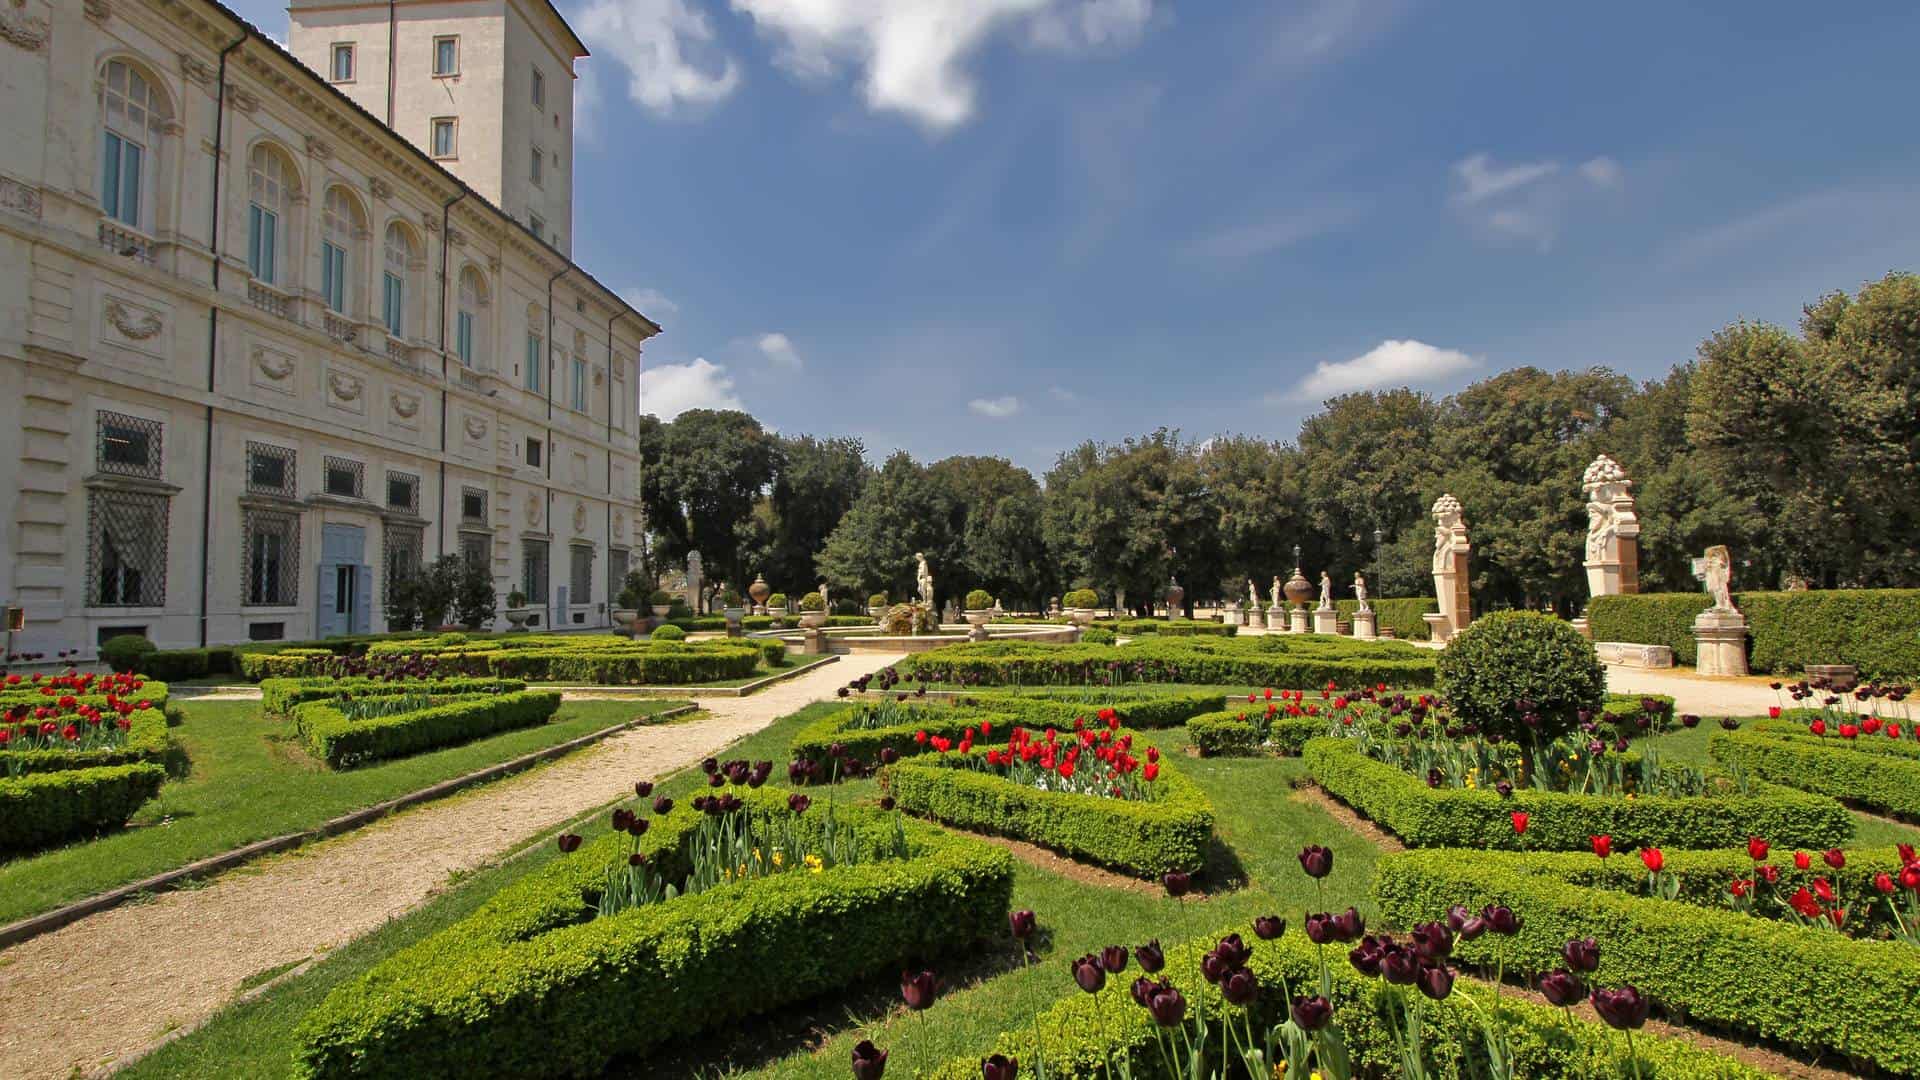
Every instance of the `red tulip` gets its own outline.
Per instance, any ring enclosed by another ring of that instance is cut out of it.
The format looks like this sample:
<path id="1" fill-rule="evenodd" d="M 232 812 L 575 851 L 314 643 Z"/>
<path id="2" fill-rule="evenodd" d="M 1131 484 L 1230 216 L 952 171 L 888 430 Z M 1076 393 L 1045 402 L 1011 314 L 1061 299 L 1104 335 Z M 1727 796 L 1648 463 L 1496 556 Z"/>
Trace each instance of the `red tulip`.
<path id="1" fill-rule="evenodd" d="M 1768 710 L 1769 718 L 1778 719 L 1781 714 L 1781 710 L 1779 706 L 1771 706 Z"/>
<path id="2" fill-rule="evenodd" d="M 1891 876 L 1885 872 L 1877 873 L 1873 880 L 1874 888 L 1884 895 L 1891 895 L 1895 890 L 1895 885 Z"/>
<path id="3" fill-rule="evenodd" d="M 1763 839 L 1756 837 L 1749 839 L 1747 848 L 1750 858 L 1757 862 L 1766 860 L 1770 850 L 1770 844 Z"/>
<path id="4" fill-rule="evenodd" d="M 1823 854 L 1823 859 L 1829 867 L 1836 870 L 1845 867 L 1845 855 L 1840 848 L 1827 849 Z"/>
<path id="5" fill-rule="evenodd" d="M 1612 839 L 1610 834 L 1599 834 L 1591 837 L 1591 843 L 1594 854 L 1603 860 L 1611 855 Z"/>
<path id="6" fill-rule="evenodd" d="M 1526 832 L 1530 819 L 1529 813 L 1517 811 L 1510 815 L 1514 832 L 1518 835 L 1522 835 Z"/>
<path id="7" fill-rule="evenodd" d="M 1800 851 L 1795 851 L 1793 858 L 1796 867 L 1801 870 L 1806 870 L 1810 868 L 1811 864 L 1811 858 L 1806 852 Z"/>
<path id="8" fill-rule="evenodd" d="M 1664 868 L 1664 856 L 1659 848 L 1645 848 L 1640 851 L 1640 858 L 1648 870 L 1653 873 L 1658 873 Z"/>

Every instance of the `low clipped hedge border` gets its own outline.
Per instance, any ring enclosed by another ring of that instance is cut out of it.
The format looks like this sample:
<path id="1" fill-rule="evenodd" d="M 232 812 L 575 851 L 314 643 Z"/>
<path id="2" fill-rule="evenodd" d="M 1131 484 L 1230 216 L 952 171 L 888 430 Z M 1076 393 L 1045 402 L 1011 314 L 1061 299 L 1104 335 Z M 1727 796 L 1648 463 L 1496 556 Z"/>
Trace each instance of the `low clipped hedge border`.
<path id="1" fill-rule="evenodd" d="M 1837 799 L 1875 811 L 1920 820 L 1920 756 L 1909 742 L 1864 735 L 1850 743 L 1834 734 L 1815 736 L 1802 727 L 1783 721 L 1777 723 L 1762 721 L 1737 730 L 1715 732 L 1709 740 L 1709 751 L 1716 761 L 1767 781 Z"/>
<path id="2" fill-rule="evenodd" d="M 1141 877 L 1156 878 L 1170 871 L 1195 871 L 1204 864 L 1214 821 L 1210 800 L 1189 779 L 1163 761 L 1159 777 L 1160 797 L 1150 801 L 1123 800 L 1090 795 L 1045 791 L 1018 784 L 996 774 L 924 757 L 901 762 L 884 773 L 889 790 L 902 809 L 958 827 L 1017 838 Z"/>
<path id="3" fill-rule="evenodd" d="M 1436 1077 L 1486 1076 L 1487 1064 L 1481 1030 L 1482 1015 L 1497 1018 L 1509 1040 L 1515 1077 L 1633 1076 L 1625 1063 L 1627 1037 L 1593 1021 L 1567 1019 L 1560 1010 L 1499 995 L 1461 978 L 1446 1001 L 1425 1003 L 1425 1041 Z M 1185 1074 L 1170 1075 L 1156 1046 L 1153 1021 L 1120 985 L 1095 995 L 1073 992 L 1040 1015 L 1036 1024 L 1045 1035 L 1036 1052 L 1034 1023 L 1012 1026 L 981 1054 L 950 1059 L 929 1073 L 931 1080 L 978 1080 L 984 1055 L 999 1052 L 1029 1068 L 1043 1059 L 1047 1076 L 1083 1080 L 1106 1076 L 1106 1060 L 1124 1051 L 1126 1074 L 1138 1080 L 1185 1080 Z M 1391 1032 L 1398 1020 L 1380 981 L 1359 976 L 1334 949 L 1329 962 L 1335 1023 L 1339 1026 L 1358 1075 L 1397 1076 L 1401 1068 Z M 1274 941 L 1253 940 L 1249 968 L 1259 981 L 1261 993 L 1250 1008 L 1256 1032 L 1283 1021 L 1286 992 L 1301 993 L 1319 978 L 1313 947 L 1296 930 Z M 1768 1074 L 1680 1039 L 1641 1031 L 1631 1043 L 1647 1080 L 1763 1080 Z M 1168 950 L 1165 973 L 1181 990 L 1195 1013 L 1202 994 L 1207 1017 L 1242 1013 L 1195 973 L 1199 955 L 1229 931 L 1249 936 L 1244 925 Z M 1210 1067 L 1218 1067 L 1217 1036 L 1209 1041 Z M 1135 973 L 1132 968 L 1116 980 L 1126 984 Z"/>
<path id="4" fill-rule="evenodd" d="M 558 645 L 534 639 L 523 645 L 511 640 L 492 639 L 438 648 L 421 648 L 410 642 L 371 646 L 369 657 L 401 658 L 418 654 L 434 661 L 441 668 L 465 674 L 550 681 L 571 681 L 607 685 L 690 685 L 706 681 L 746 678 L 754 674 L 763 663 L 778 664 L 785 660 L 785 645 L 777 640 L 694 642 L 636 641 L 611 637 Z"/>
<path id="5" fill-rule="evenodd" d="M 1297 717 L 1275 715 L 1269 730 L 1270 748 L 1260 745 L 1254 710 L 1265 708 L 1263 703 L 1251 703 L 1245 707 L 1198 714 L 1187 721 L 1188 734 L 1202 756 L 1256 756 L 1272 752 L 1287 756 L 1298 756 L 1309 739 L 1327 735 L 1326 717 Z M 1671 715 L 1675 699 L 1664 695 L 1610 694 L 1603 707 L 1606 722 L 1617 725 L 1615 730 L 1630 737 L 1639 735 L 1632 719 L 1643 711 L 1643 699 L 1652 699 L 1661 703 L 1666 714 Z"/>
<path id="6" fill-rule="evenodd" d="M 630 842 L 624 834 L 609 834 L 505 888 L 463 921 L 389 957 L 364 975 L 336 989 L 298 1025 L 293 1073 L 302 1078 L 596 1075 L 616 1056 L 639 1054 L 666 1040 L 729 1024 L 973 942 L 1004 937 L 1015 866 L 1009 853 L 920 822 L 903 821 L 911 857 L 741 882 L 599 920 L 587 915 L 607 868 L 624 863 Z M 680 846 L 701 815 L 685 804 L 654 820 L 640 846 L 676 875 L 686 872 Z M 892 835 L 896 818 L 875 809 L 842 804 L 836 812 L 840 826 L 854 828 L 872 851 Z M 785 814 L 786 791 L 770 787 L 745 793 L 755 813 Z M 817 828 L 825 818 L 818 805 L 800 820 Z"/>
<path id="7" fill-rule="evenodd" d="M 1116 696 L 1109 705 L 1029 695 L 987 693 L 968 696 L 963 702 L 949 704 L 910 701 L 903 722 L 882 728 L 854 729 L 847 727 L 860 712 L 860 704 L 836 710 L 795 734 L 789 748 L 793 756 L 824 760 L 830 747 L 839 743 L 853 757 L 872 761 L 884 747 L 905 755 L 919 754 L 925 749 L 913 739 L 919 730 L 956 739 L 966 728 L 991 723 L 995 741 L 1001 741 L 1012 724 L 1038 729 L 1050 726 L 1068 731 L 1079 717 L 1092 722 L 1103 708 L 1112 707 L 1125 726 L 1143 729 L 1173 727 L 1219 704 L 1220 695 L 1205 690 L 1131 698 Z"/>
<path id="8" fill-rule="evenodd" d="M 1752 793 L 1695 798 L 1648 796 L 1614 798 L 1517 789 L 1507 798 L 1489 789 L 1430 789 L 1422 779 L 1370 757 L 1348 739 L 1316 738 L 1305 743 L 1302 756 L 1316 783 L 1363 815 L 1398 835 L 1408 846 L 1514 850 L 1585 850 L 1595 834 L 1610 834 L 1619 849 L 1642 847 L 1710 848 L 1743 845 L 1750 836 L 1761 836 L 1783 845 L 1823 849 L 1845 843 L 1853 834 L 1854 822 L 1848 810 L 1834 799 L 1755 781 Z M 1529 830 L 1522 837 L 1513 831 L 1510 815 L 1518 810 L 1531 814 Z"/>
<path id="9" fill-rule="evenodd" d="M 312 678 L 280 678 L 264 680 L 260 685 L 263 711 L 270 715 L 285 716 L 296 706 L 307 702 L 334 699 L 344 696 L 363 697 L 416 693 L 437 694 L 506 693 L 527 689 L 525 681 L 482 677 L 459 677 L 419 680 L 386 680 L 357 677 L 340 678 L 316 677 Z"/>
<path id="10" fill-rule="evenodd" d="M 161 708 L 135 709 L 127 716 L 129 726 L 119 747 L 82 750 L 46 749 L 0 751 L 0 775 L 23 775 L 145 762 L 167 765 L 174 762 L 179 752 L 169 732 L 168 716 Z"/>
<path id="11" fill-rule="evenodd" d="M 1920 673 L 1920 589 L 1862 589 L 1794 592 L 1745 592 L 1734 594 L 1735 605 L 1746 615 L 1749 625 L 1749 667 L 1758 674 L 1799 672 L 1809 664 L 1852 664 L 1867 678 L 1900 678 Z M 1595 596 L 1587 613 L 1595 641 L 1617 641 L 1669 646 L 1680 663 L 1691 665 L 1698 661 L 1691 621 L 1711 603 L 1704 593 Z"/>
<path id="12" fill-rule="evenodd" d="M 1132 637 L 1153 635 L 1170 637 L 1183 636 L 1226 637 L 1236 636 L 1238 627 L 1232 624 L 1187 619 L 1132 618 L 1095 620 L 1093 626 L 1102 629 L 1115 631 L 1119 635 Z"/>
<path id="13" fill-rule="evenodd" d="M 903 675 L 913 680 L 983 686 L 1103 684 L 1115 672 L 1121 682 L 1218 684 L 1317 689 L 1331 682 L 1344 688 L 1380 684 L 1408 688 L 1433 686 L 1436 662 L 1415 647 L 1390 643 L 1370 644 L 1330 638 L 1294 643 L 1282 638 L 1212 639 L 1155 637 L 1123 646 L 983 642 L 949 646 L 907 656 L 898 666 Z"/>
<path id="14" fill-rule="evenodd" d="M 164 766 L 147 760 L 133 763 L 24 774 L 16 777 L 0 777 L 0 850 L 11 852 L 31 851 L 121 825 L 145 802 L 155 796 L 168 775 Z"/>
<path id="15" fill-rule="evenodd" d="M 1598 983 L 1631 982 L 1658 1001 L 1698 1019 L 1802 1048 L 1832 1051 L 1900 1075 L 1920 1074 L 1920 1040 L 1889 1018 L 1910 1016 L 1920 998 L 1920 950 L 1898 941 L 1857 941 L 1836 933 L 1566 881 L 1560 860 L 1470 851 L 1430 851 L 1385 855 L 1376 864 L 1372 890 L 1385 920 L 1403 926 L 1443 916 L 1450 904 L 1505 903 L 1524 920 L 1518 937 L 1496 941 L 1494 935 L 1455 945 L 1460 956 L 1491 961 L 1494 947 L 1504 948 L 1507 970 L 1544 970 L 1558 964 L 1561 945 L 1570 938 L 1592 936 L 1601 942 Z M 1725 889 L 1726 861 L 1744 859 L 1744 853 L 1671 853 L 1667 867 L 1684 881 L 1703 869 L 1707 880 Z M 1616 872 L 1632 878 L 1638 860 L 1607 860 L 1632 863 Z"/>
<path id="16" fill-rule="evenodd" d="M 349 719 L 333 701 L 313 701 L 295 707 L 292 715 L 302 739 L 311 754 L 337 769 L 407 755 L 507 730 L 544 724 L 560 706 L 559 692 L 538 690 L 501 694 L 481 694 L 417 710 L 362 720 Z"/>

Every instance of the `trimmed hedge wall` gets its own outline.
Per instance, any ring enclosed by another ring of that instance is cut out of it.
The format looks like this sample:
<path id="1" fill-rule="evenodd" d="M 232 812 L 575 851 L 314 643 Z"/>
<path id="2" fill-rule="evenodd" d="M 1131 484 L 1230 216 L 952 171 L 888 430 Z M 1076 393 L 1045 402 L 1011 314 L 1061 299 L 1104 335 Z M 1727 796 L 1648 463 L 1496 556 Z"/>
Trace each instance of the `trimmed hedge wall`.
<path id="1" fill-rule="evenodd" d="M 1749 666 L 1755 673 L 1797 673 L 1810 664 L 1852 664 L 1866 678 L 1899 678 L 1920 674 L 1920 590 L 1907 589 L 1735 593 L 1735 603 L 1749 621 Z M 1671 646 L 1678 662 L 1690 665 L 1698 661 L 1692 630 L 1692 619 L 1711 604 L 1704 592 L 1595 597 L 1587 613 L 1594 640 Z"/>
<path id="2" fill-rule="evenodd" d="M 907 757 L 925 751 L 913 738 L 918 731 L 955 738 L 968 728 L 987 721 L 1000 742 L 1013 725 L 1070 730 L 1077 717 L 1092 721 L 1105 704 L 1068 701 L 1038 695 L 986 693 L 968 696 L 963 702 L 911 701 L 901 723 L 882 728 L 852 729 L 848 727 L 864 705 L 879 705 L 879 701 L 848 706 L 802 728 L 790 742 L 791 755 L 824 761 L 832 744 L 841 744 L 851 756 L 868 761 L 875 759 L 882 748 L 889 747 Z M 1117 696 L 1111 704 L 1127 727 L 1142 729 L 1173 727 L 1219 704 L 1220 696 L 1205 690 L 1131 698 Z"/>
<path id="3" fill-rule="evenodd" d="M 388 680 L 354 677 L 342 678 L 319 677 L 315 678 L 278 678 L 265 680 L 260 683 L 263 711 L 270 715 L 285 717 L 293 707 L 307 702 L 329 700 L 348 695 L 355 697 L 384 696 L 415 693 L 442 694 L 505 693 L 526 690 L 525 681 L 482 677 L 458 677 L 422 680 Z"/>
<path id="4" fill-rule="evenodd" d="M 1330 682 L 1345 687 L 1385 684 L 1405 688 L 1433 686 L 1435 674 L 1434 653 L 1411 645 L 1392 642 L 1361 643 L 1343 638 L 1303 636 L 1297 638 L 1255 637 L 1241 639 L 1151 638 L 1124 646 L 1058 645 L 992 641 L 948 646 L 908 656 L 897 667 L 910 680 L 990 686 L 1104 684 L 1111 673 L 1120 682 L 1220 684 L 1315 690 Z"/>
<path id="5" fill-rule="evenodd" d="M 122 824 L 145 802 L 155 795 L 167 777 L 166 769 L 157 763 L 144 761 L 135 763 L 25 774 L 17 777 L 0 777 L 0 849 L 11 852 L 35 850 Z"/>
<path id="6" fill-rule="evenodd" d="M 258 682 L 268 678 L 293 678 L 317 675 L 338 655 L 330 650 L 319 648 L 290 648 L 270 653 L 238 653 L 235 658 L 239 675 L 246 680 Z"/>
<path id="7" fill-rule="evenodd" d="M 1194 871 L 1204 864 L 1214 821 L 1211 804 L 1199 788 L 1163 759 L 1158 781 L 1160 797 L 1149 802 L 1039 790 L 969 766 L 923 758 L 907 760 L 888 768 L 884 775 L 888 789 L 904 810 L 962 828 L 1017 838 L 1139 876 L 1153 879 L 1173 870 Z"/>
<path id="8" fill-rule="evenodd" d="M 1647 795 L 1632 798 L 1579 795 L 1518 788 L 1507 798 L 1490 789 L 1430 789 L 1423 780 L 1370 757 L 1350 739 L 1315 738 L 1307 742 L 1302 753 L 1311 774 L 1322 787 L 1411 846 L 1512 850 L 1524 845 L 1527 850 L 1585 850 L 1593 834 L 1611 834 L 1619 850 L 1641 847 L 1711 848 L 1743 845 L 1750 836 L 1763 836 L 1779 844 L 1822 849 L 1842 844 L 1853 835 L 1854 821 L 1847 809 L 1833 799 L 1755 781 L 1751 793 L 1694 798 Z M 1523 838 L 1514 833 L 1509 814 L 1528 811 L 1532 823 Z"/>
<path id="9" fill-rule="evenodd" d="M 167 714 L 160 708 L 136 709 L 127 716 L 129 726 L 119 747 L 78 750 L 59 749 L 13 750 L 0 751 L 0 776 L 45 773 L 145 762 L 149 762 L 172 768 L 184 763 L 181 752 L 170 736 Z"/>
<path id="10" fill-rule="evenodd" d="M 1185 619 L 1141 618 L 1096 620 L 1092 625 L 1101 629 L 1114 630 L 1118 635 L 1131 637 L 1152 635 L 1169 637 L 1186 636 L 1231 637 L 1237 635 L 1238 626 L 1217 622 Z"/>
<path id="11" fill-rule="evenodd" d="M 336 989 L 299 1024 L 293 1073 L 300 1078 L 393 1078 L 598 1075 L 615 1056 L 640 1054 L 666 1040 L 724 1026 L 900 968 L 905 962 L 1004 937 L 1015 868 L 1010 853 L 911 819 L 904 822 L 910 857 L 745 881 L 602 918 L 590 918 L 588 907 L 610 867 L 624 864 L 630 840 L 612 833 L 508 886 L 463 921 L 392 955 L 358 978 Z M 686 804 L 655 818 L 640 846 L 672 876 L 686 873 L 680 846 L 702 815 Z M 841 804 L 838 825 L 855 829 L 870 852 L 892 841 L 897 818 L 873 808 Z M 786 790 L 769 787 L 743 793 L 755 813 L 786 814 Z M 818 806 L 799 819 L 803 827 L 822 828 L 825 812 Z"/>
<path id="12" fill-rule="evenodd" d="M 1375 613 L 1377 627 L 1382 631 L 1391 628 L 1399 640 L 1431 640 L 1431 628 L 1422 616 L 1439 611 L 1438 600 L 1433 597 L 1370 599 L 1370 605 Z M 1357 600 L 1335 600 L 1336 611 L 1341 619 L 1350 621 L 1358 606 Z"/>
<path id="13" fill-rule="evenodd" d="M 1383 855 L 1376 865 L 1372 889 L 1385 921 L 1402 926 L 1444 916 L 1449 905 L 1507 904 L 1523 919 L 1518 937 L 1457 942 L 1456 954 L 1488 962 L 1501 947 L 1508 970 L 1541 970 L 1558 965 L 1560 947 L 1570 938 L 1592 936 L 1602 942 L 1597 982 L 1612 985 L 1628 981 L 1656 1000 L 1697 1020 L 1753 1033 L 1798 1047 L 1836 1052 L 1902 1076 L 1920 1073 L 1920 1040 L 1894 1018 L 1911 1016 L 1920 1004 L 1920 950 L 1898 941 L 1859 941 L 1837 933 L 1562 880 L 1568 860 L 1466 851 L 1433 851 Z M 1670 852 L 1667 867 L 1684 882 L 1699 875 L 1723 891 L 1735 865 L 1753 866 L 1742 851 L 1725 853 Z M 1608 870 L 1625 890 L 1645 875 L 1636 858 L 1616 856 Z M 1890 850 L 1872 863 L 1866 858 L 1848 859 L 1887 870 L 1898 868 Z M 1571 862 L 1597 869 L 1598 860 L 1588 856 Z M 1785 861 L 1781 885 L 1795 871 Z"/>
<path id="14" fill-rule="evenodd" d="M 559 692 L 537 690 L 512 693 L 467 695 L 458 700 L 398 714 L 361 720 L 349 719 L 333 701 L 311 701 L 293 708 L 294 722 L 308 750 L 333 768 L 346 768 L 376 760 L 399 757 L 512 729 L 544 724 L 561 704 Z"/>
<path id="15" fill-rule="evenodd" d="M 1445 1001 L 1423 1003 L 1423 1036 L 1436 1077 L 1479 1077 L 1489 1072 L 1482 1034 L 1483 1016 L 1496 1018 L 1509 1041 L 1514 1077 L 1634 1076 L 1626 1062 L 1627 1037 L 1593 1021 L 1567 1018 L 1560 1010 L 1495 993 L 1462 978 Z M 1186 1080 L 1186 1073 L 1169 1074 L 1148 1013 L 1121 988 L 1094 995 L 1072 992 L 1037 1018 L 1045 1040 L 1036 1048 L 1034 1024 L 1015 1024 L 979 1054 L 951 1059 L 925 1075 L 934 1080 L 978 1080 L 984 1055 L 999 1052 L 1029 1068 L 1044 1060 L 1046 1076 L 1070 1080 L 1107 1077 L 1107 1057 L 1124 1050 L 1126 1074 L 1138 1080 Z M 1248 965 L 1261 991 L 1250 1009 L 1256 1033 L 1284 1021 L 1285 995 L 1316 983 L 1319 970 L 1313 948 L 1297 930 L 1273 941 L 1254 940 L 1241 924 L 1168 950 L 1165 973 L 1188 999 L 1190 1014 L 1204 1008 L 1207 1017 L 1243 1014 L 1195 974 L 1200 954 L 1229 932 L 1239 932 L 1253 948 Z M 1401 1020 L 1379 980 L 1359 976 L 1337 950 L 1330 950 L 1328 969 L 1334 1013 L 1358 1076 L 1398 1076 L 1402 1070 L 1391 1032 Z M 1680 1039 L 1641 1030 L 1631 1044 L 1645 1080 L 1763 1080 L 1768 1074 Z M 1218 1068 L 1218 1026 L 1207 1043 L 1209 1076 Z M 1127 983 L 1134 968 L 1118 980 Z"/>
<path id="16" fill-rule="evenodd" d="M 1920 820 L 1920 746 L 1909 740 L 1864 735 L 1845 741 L 1834 734 L 1818 736 L 1783 719 L 1779 722 L 1760 721 L 1740 730 L 1713 732 L 1708 747 L 1715 760 L 1765 780 L 1841 800 L 1880 812 Z"/>
<path id="17" fill-rule="evenodd" d="M 375 644 L 366 651 L 370 658 L 400 659 L 420 655 L 462 674 L 613 685 L 689 685 L 707 681 L 747 678 L 763 664 L 779 664 L 785 659 L 785 643 L 775 640 L 688 642 L 633 640 L 609 635 L 562 637 L 548 635 L 485 639 L 447 644 L 408 642 Z"/>
<path id="18" fill-rule="evenodd" d="M 1187 721 L 1188 734 L 1202 756 L 1257 756 L 1272 752 L 1287 756 L 1299 756 L 1308 740 L 1328 734 L 1327 716 L 1295 717 L 1277 713 L 1273 718 L 1268 735 L 1269 749 L 1259 744 L 1255 710 L 1264 709 L 1264 703 L 1252 703 L 1246 706 L 1197 715 Z M 1602 707 L 1608 723 L 1626 723 L 1615 730 L 1630 737 L 1640 735 L 1631 720 L 1642 711 L 1643 697 L 1661 702 L 1667 714 L 1671 715 L 1674 703 L 1670 696 L 1610 694 Z M 1384 726 L 1375 728 L 1384 734 Z"/>

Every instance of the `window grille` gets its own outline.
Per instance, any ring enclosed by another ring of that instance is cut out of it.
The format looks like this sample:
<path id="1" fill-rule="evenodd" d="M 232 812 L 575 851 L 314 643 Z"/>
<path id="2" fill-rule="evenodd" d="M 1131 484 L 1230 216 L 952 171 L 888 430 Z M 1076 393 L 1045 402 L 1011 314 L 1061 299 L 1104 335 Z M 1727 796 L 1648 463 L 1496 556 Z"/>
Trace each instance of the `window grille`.
<path id="1" fill-rule="evenodd" d="M 398 471 L 388 470 L 387 475 L 387 504 L 390 508 L 415 514 L 419 513 L 420 478 L 416 475 Z"/>
<path id="2" fill-rule="evenodd" d="M 299 545 L 300 539 L 300 514 L 248 509 L 243 515 L 243 606 L 280 606 L 297 604 L 300 573 Z"/>
<path id="3" fill-rule="evenodd" d="M 586 604 L 591 602 L 592 573 L 594 558 L 594 549 L 587 545 L 572 545 L 570 549 L 570 579 L 569 604 Z"/>
<path id="4" fill-rule="evenodd" d="M 461 519 L 467 522 L 484 523 L 487 518 L 487 493 L 485 489 L 471 486 L 462 486 Z"/>
<path id="5" fill-rule="evenodd" d="M 156 479 L 161 479 L 163 426 L 161 422 L 99 409 L 97 413 L 97 438 L 96 465 L 99 472 Z"/>
<path id="6" fill-rule="evenodd" d="M 169 513 L 169 496 L 140 492 L 94 491 L 88 495 L 89 542 L 87 559 L 89 606 L 160 606 L 165 600 Z"/>
<path id="7" fill-rule="evenodd" d="M 247 488 L 248 492 L 293 496 L 295 492 L 296 472 L 296 452 L 292 449 L 249 441 L 246 445 L 247 463 Z"/>
<path id="8" fill-rule="evenodd" d="M 383 530 L 384 573 L 383 578 L 383 602 L 391 597 L 392 584 L 416 573 L 421 569 L 424 558 L 424 530 L 417 526 L 387 524 Z"/>
<path id="9" fill-rule="evenodd" d="M 523 560 L 522 589 L 533 606 L 545 606 L 548 602 L 548 546 L 545 541 L 523 540 Z"/>
<path id="10" fill-rule="evenodd" d="M 324 459 L 325 489 L 329 495 L 356 498 L 362 497 L 364 490 L 364 463 L 354 460 L 326 455 Z"/>

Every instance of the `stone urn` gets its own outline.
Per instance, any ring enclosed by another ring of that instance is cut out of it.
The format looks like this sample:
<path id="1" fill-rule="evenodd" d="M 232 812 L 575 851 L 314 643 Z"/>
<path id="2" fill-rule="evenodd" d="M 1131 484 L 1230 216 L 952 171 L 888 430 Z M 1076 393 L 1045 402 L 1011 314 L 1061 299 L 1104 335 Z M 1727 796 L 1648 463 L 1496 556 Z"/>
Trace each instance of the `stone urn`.
<path id="1" fill-rule="evenodd" d="M 1169 620 L 1181 617 L 1184 610 L 1185 589 L 1175 580 L 1171 580 L 1166 593 L 1166 599 Z"/>
<path id="2" fill-rule="evenodd" d="M 525 631 L 533 612 L 531 607 L 504 608 L 503 613 L 513 631 Z"/>
<path id="3" fill-rule="evenodd" d="M 798 617 L 798 625 L 804 629 L 817 629 L 825 626 L 828 619 L 828 613 L 823 609 L 817 610 L 800 610 Z"/>
<path id="4" fill-rule="evenodd" d="M 671 611 L 671 604 L 654 604 L 650 609 L 653 616 L 663 619 L 667 617 Z"/>
<path id="5" fill-rule="evenodd" d="M 1291 577 L 1283 586 L 1285 596 L 1289 605 L 1302 605 L 1314 596 L 1314 587 L 1306 578 L 1300 568 L 1296 567 Z"/>
<path id="6" fill-rule="evenodd" d="M 762 614 L 766 614 L 766 602 L 772 591 L 762 575 L 756 575 L 754 582 L 749 586 L 748 593 L 757 611 Z"/>
<path id="7" fill-rule="evenodd" d="M 990 622 L 994 615 L 994 611 L 991 607 L 982 609 L 968 609 L 964 611 L 964 619 L 971 627 L 984 627 Z"/>
<path id="8" fill-rule="evenodd" d="M 1090 607 L 1069 607 L 1064 609 L 1067 619 L 1074 625 L 1083 628 L 1091 627 L 1096 615 L 1095 609 Z"/>
<path id="9" fill-rule="evenodd" d="M 870 618 L 874 620 L 877 625 L 884 625 L 888 607 L 884 605 L 870 605 L 866 608 Z"/>
<path id="10" fill-rule="evenodd" d="M 612 620 L 616 626 L 630 627 L 639 617 L 638 609 L 616 608 L 611 611 Z"/>

